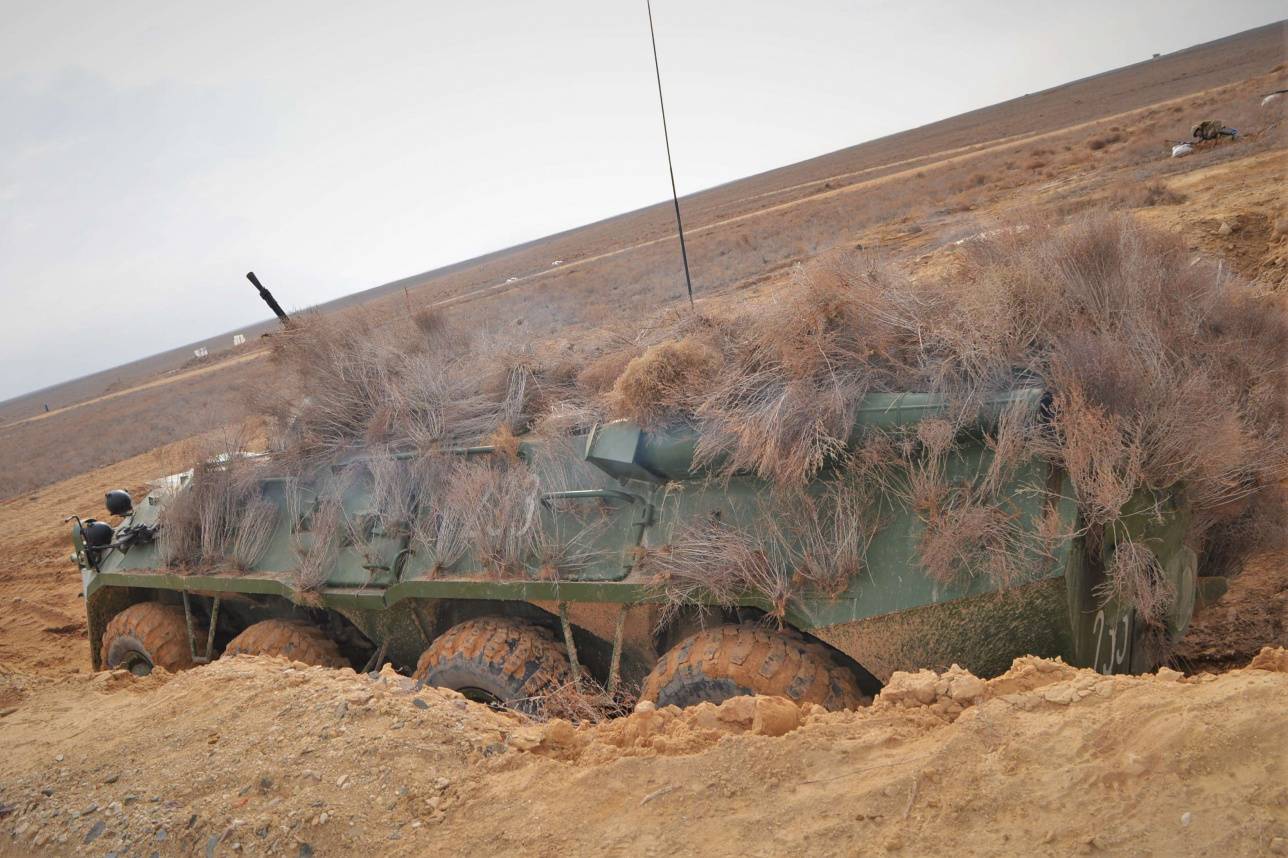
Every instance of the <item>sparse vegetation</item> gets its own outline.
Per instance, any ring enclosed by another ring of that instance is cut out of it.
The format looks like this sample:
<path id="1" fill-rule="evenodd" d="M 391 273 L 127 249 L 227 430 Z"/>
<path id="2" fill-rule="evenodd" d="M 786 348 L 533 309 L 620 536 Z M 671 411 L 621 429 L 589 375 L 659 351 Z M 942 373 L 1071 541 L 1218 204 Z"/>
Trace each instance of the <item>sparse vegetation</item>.
<path id="1" fill-rule="evenodd" d="M 1114 132 L 1092 138 L 1087 141 L 1087 148 L 1096 151 L 1102 150 L 1113 144 L 1120 142 L 1124 139 L 1124 135 L 1115 130 Z"/>

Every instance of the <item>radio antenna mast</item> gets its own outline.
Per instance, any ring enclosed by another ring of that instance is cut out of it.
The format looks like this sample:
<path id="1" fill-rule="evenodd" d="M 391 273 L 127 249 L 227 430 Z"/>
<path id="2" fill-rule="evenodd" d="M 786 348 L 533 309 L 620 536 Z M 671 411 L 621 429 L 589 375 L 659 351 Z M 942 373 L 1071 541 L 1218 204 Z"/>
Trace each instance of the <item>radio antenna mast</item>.
<path id="1" fill-rule="evenodd" d="M 681 215 L 672 161 L 665 111 L 653 20 L 651 9 L 651 0 L 646 0 L 655 69 L 664 136 L 676 221 L 688 296 L 692 308 L 694 304 L 693 290 L 688 261 Z"/>

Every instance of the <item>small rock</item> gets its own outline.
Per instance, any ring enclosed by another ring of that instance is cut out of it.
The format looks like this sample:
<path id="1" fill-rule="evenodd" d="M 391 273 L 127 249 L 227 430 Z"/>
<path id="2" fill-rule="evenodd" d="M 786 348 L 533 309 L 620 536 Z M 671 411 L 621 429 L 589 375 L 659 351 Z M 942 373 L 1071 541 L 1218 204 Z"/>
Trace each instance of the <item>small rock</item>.
<path id="1" fill-rule="evenodd" d="M 120 773 L 113 773 L 104 779 L 103 784 L 114 784 L 118 782 L 120 778 Z"/>
<path id="2" fill-rule="evenodd" d="M 969 673 L 962 673 L 952 678 L 949 689 L 949 695 L 953 700 L 963 703 L 974 702 L 982 697 L 987 689 L 986 683 L 981 679 Z"/>
<path id="3" fill-rule="evenodd" d="M 82 815 L 89 815 L 97 811 L 100 808 L 96 802 L 93 802 L 82 811 Z"/>
<path id="4" fill-rule="evenodd" d="M 50 787 L 41 787 L 40 794 L 46 797 L 50 797 L 54 794 L 54 790 Z"/>
<path id="5" fill-rule="evenodd" d="M 634 712 L 639 713 L 656 711 L 656 704 L 652 701 L 646 700 L 642 700 L 637 702 L 634 708 Z"/>
<path id="6" fill-rule="evenodd" d="M 759 698 L 750 696 L 738 696 L 727 700 L 717 706 L 716 717 L 720 722 L 750 727 L 757 711 Z"/>
<path id="7" fill-rule="evenodd" d="M 1222 221 L 1217 231 L 1220 236 L 1228 236 L 1234 232 L 1234 228 L 1227 222 Z"/>
<path id="8" fill-rule="evenodd" d="M 531 750 L 539 746 L 542 738 L 540 730 L 533 727 L 527 727 L 516 731 L 509 736 L 508 741 L 509 745 L 520 750 Z M 490 756 L 486 747 L 484 751 L 485 756 Z"/>
<path id="9" fill-rule="evenodd" d="M 413 699 L 413 704 L 416 708 L 423 709 L 428 709 L 429 707 L 426 701 L 418 697 Z"/>
<path id="10" fill-rule="evenodd" d="M 800 723 L 800 709 L 793 703 L 785 698 L 773 697 L 756 697 L 754 715 L 751 726 L 752 732 L 758 735 L 781 736 L 796 729 Z"/>
<path id="11" fill-rule="evenodd" d="M 1187 811 L 1182 814 L 1180 820 L 1182 827 L 1187 827 L 1191 824 L 1192 820 L 1192 813 Z"/>
<path id="12" fill-rule="evenodd" d="M 342 774 L 336 781 L 336 787 L 343 789 L 348 784 L 350 780 L 350 776 L 347 774 Z"/>
<path id="13" fill-rule="evenodd" d="M 562 719 L 553 719 L 545 726 L 543 741 L 556 745 L 564 745 L 572 743 L 577 735 L 575 729 L 570 722 Z"/>
<path id="14" fill-rule="evenodd" d="M 7 707 L 0 710 L 0 718 L 6 717 L 16 712 L 18 707 Z"/>
<path id="15" fill-rule="evenodd" d="M 314 850 L 310 843 L 302 842 L 298 845 L 297 858 L 313 858 L 314 854 Z"/>
<path id="16" fill-rule="evenodd" d="M 214 858 L 219 841 L 219 834 L 211 834 L 207 840 L 205 848 L 205 854 L 206 858 Z"/>
<path id="17" fill-rule="evenodd" d="M 168 835 L 165 829 L 161 828 L 156 831 L 154 838 L 157 842 L 163 842 L 167 839 Z"/>
<path id="18" fill-rule="evenodd" d="M 86 834 L 83 843 L 87 844 L 91 843 L 101 835 L 105 829 L 105 822 L 101 819 L 96 821 Z"/>
<path id="19" fill-rule="evenodd" d="M 1275 837 L 1271 839 L 1268 849 L 1271 854 L 1280 855 L 1288 854 L 1288 840 L 1283 837 Z"/>
<path id="20" fill-rule="evenodd" d="M 434 785 L 440 791 L 447 789 L 451 785 L 451 781 L 448 778 L 440 777 L 435 780 Z"/>
<path id="21" fill-rule="evenodd" d="M 348 709 L 348 703 L 345 701 L 341 701 L 337 706 L 335 712 L 335 716 L 338 720 L 342 719 L 346 716 Z"/>
<path id="22" fill-rule="evenodd" d="M 59 754 L 54 757 L 55 761 L 60 763 L 64 761 L 64 756 L 63 754 Z"/>

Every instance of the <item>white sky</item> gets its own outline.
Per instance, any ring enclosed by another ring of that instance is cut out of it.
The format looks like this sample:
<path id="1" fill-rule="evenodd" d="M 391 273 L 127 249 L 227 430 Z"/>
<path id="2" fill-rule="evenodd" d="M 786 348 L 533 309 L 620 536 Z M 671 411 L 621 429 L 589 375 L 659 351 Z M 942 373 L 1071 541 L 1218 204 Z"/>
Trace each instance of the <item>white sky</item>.
<path id="1" fill-rule="evenodd" d="M 288 308 L 308 305 L 665 199 L 668 192 L 644 0 L 576 2 L 136 2 L 0 0 L 0 399 L 260 320 L 266 311 L 242 275 L 252 267 Z M 1210 0 L 1035 2 L 735 2 L 656 0 L 654 8 L 679 189 L 682 194 L 1277 20 L 1281 2 Z"/>

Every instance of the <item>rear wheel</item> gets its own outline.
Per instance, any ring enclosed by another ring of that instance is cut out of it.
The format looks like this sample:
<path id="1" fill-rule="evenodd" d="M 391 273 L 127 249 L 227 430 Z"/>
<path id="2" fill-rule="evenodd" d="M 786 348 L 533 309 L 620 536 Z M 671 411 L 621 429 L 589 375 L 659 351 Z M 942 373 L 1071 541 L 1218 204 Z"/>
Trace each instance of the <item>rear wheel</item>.
<path id="1" fill-rule="evenodd" d="M 419 659 L 414 676 L 430 685 L 453 689 L 476 701 L 510 706 L 530 712 L 538 707 L 540 696 L 571 682 L 571 668 L 564 648 L 547 629 L 518 619 L 503 617 L 484 617 L 456 625 L 435 640 Z"/>
<path id="2" fill-rule="evenodd" d="M 824 646 L 808 641 L 790 630 L 777 632 L 753 623 L 725 625 L 705 629 L 681 641 L 664 655 L 646 679 L 640 698 L 660 705 L 690 706 L 705 701 L 719 703 L 734 696 L 755 694 L 783 696 L 799 703 L 810 702 L 832 709 L 854 708 L 867 702 L 852 671 L 838 663 Z"/>
<path id="3" fill-rule="evenodd" d="M 337 668 L 350 666 L 349 662 L 341 655 L 337 644 L 315 625 L 302 620 L 270 619 L 250 625 L 230 642 L 223 653 L 227 656 L 240 654 L 277 656 L 306 664 Z"/>
<path id="4" fill-rule="evenodd" d="M 171 672 L 194 667 L 184 611 L 181 607 L 154 602 L 144 602 L 132 605 L 114 616 L 105 629 L 101 647 L 101 662 L 106 669 L 126 669 L 139 676 L 150 674 L 154 667 L 161 667 Z M 204 649 L 207 631 L 194 625 L 194 635 Z"/>

